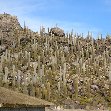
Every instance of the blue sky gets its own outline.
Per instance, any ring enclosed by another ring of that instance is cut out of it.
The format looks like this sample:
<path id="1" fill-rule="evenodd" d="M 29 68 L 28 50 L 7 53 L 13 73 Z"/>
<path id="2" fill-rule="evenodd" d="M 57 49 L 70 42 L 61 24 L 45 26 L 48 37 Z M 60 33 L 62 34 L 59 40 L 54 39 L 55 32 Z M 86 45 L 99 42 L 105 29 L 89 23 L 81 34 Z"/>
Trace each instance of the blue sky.
<path id="1" fill-rule="evenodd" d="M 0 0 L 0 13 L 4 13 L 5 12 L 17 16 L 22 27 L 25 20 L 26 26 L 27 26 L 34 31 L 39 31 L 40 26 L 48 27 L 52 27 L 56 26 L 57 23 L 58 27 L 62 28 L 66 31 L 64 32 L 71 32 L 72 28 L 74 32 L 83 33 L 86 35 L 88 31 L 92 32 L 95 37 L 102 33 L 103 35 L 104 36 L 111 33 L 111 0 Z"/>

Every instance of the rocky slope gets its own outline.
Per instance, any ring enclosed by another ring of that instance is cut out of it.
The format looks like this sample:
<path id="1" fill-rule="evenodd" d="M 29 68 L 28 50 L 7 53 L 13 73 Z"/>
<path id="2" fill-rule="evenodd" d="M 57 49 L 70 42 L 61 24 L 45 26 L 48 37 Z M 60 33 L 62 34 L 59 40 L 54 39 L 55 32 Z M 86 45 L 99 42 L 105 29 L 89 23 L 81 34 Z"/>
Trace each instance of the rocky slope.
<path id="1" fill-rule="evenodd" d="M 4 13 L 5 14 L 0 14 L 0 36 L 1 34 L 3 35 L 1 37 L 5 38 L 7 40 L 11 40 L 13 38 L 14 40 L 14 31 L 18 29 L 19 30 L 23 29 L 22 28 L 20 25 L 20 23 L 18 21 L 16 16 L 11 16 L 10 14 Z"/>
<path id="2" fill-rule="evenodd" d="M 65 108 L 81 108 L 85 109 L 87 108 L 91 109 L 96 108 L 106 108 L 111 107 L 111 36 L 107 34 L 106 38 L 102 38 L 102 37 L 95 39 L 88 33 L 87 38 L 84 38 L 82 34 L 78 35 L 78 34 L 73 35 L 73 33 L 66 34 L 63 36 L 47 33 L 40 31 L 40 34 L 32 31 L 26 27 L 22 28 L 18 22 L 17 18 L 12 16 L 8 14 L 1 14 L 0 17 L 0 64 L 0 86 L 10 88 L 17 91 L 33 96 L 47 100 L 53 102 L 58 105 L 62 105 Z"/>

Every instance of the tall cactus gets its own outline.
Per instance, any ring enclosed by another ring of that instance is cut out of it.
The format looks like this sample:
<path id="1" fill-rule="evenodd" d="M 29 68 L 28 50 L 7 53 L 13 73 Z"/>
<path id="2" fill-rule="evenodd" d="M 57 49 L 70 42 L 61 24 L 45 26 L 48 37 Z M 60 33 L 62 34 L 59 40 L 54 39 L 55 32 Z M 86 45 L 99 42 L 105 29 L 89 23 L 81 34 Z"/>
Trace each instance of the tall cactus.
<path id="1" fill-rule="evenodd" d="M 5 83 L 4 87 L 7 87 L 8 89 L 8 75 L 9 71 L 8 67 L 5 67 L 5 73 L 3 79 L 4 84 Z"/>
<path id="2" fill-rule="evenodd" d="M 78 84 L 78 76 L 76 75 L 73 81 L 74 85 L 75 93 L 75 98 L 77 101 L 78 97 L 78 91 L 79 93 Z"/>
<path id="3" fill-rule="evenodd" d="M 3 73 L 4 72 L 0 71 L 0 86 L 3 86 Z"/>
<path id="4" fill-rule="evenodd" d="M 12 67 L 13 73 L 12 71 L 13 81 L 13 85 L 12 83 L 14 89 L 15 85 L 15 78 L 16 74 L 15 69 L 15 65 L 13 65 Z"/>
<path id="5" fill-rule="evenodd" d="M 35 91 L 36 93 L 35 86 L 33 85 L 33 81 L 30 81 L 29 87 L 30 89 L 30 96 L 35 96 Z"/>
<path id="6" fill-rule="evenodd" d="M 47 100 L 49 100 L 50 102 L 51 94 L 51 87 L 50 82 L 48 82 L 46 83 L 47 95 Z"/>
<path id="7" fill-rule="evenodd" d="M 17 86 L 19 90 L 21 85 L 21 83 L 20 85 L 21 81 L 21 72 L 22 71 L 18 70 L 17 81 Z"/>
<path id="8" fill-rule="evenodd" d="M 0 68 L 2 71 L 3 67 L 4 59 L 4 55 L 1 56 Z"/>
<path id="9" fill-rule="evenodd" d="M 88 79 L 87 82 L 86 86 L 87 84 L 87 97 L 90 98 L 91 93 L 90 92 L 91 88 L 90 90 L 90 79 Z"/>
<path id="10" fill-rule="evenodd" d="M 40 93 L 41 95 L 40 88 L 36 86 L 35 91 L 36 95 L 34 95 L 38 98 L 40 98 Z"/>
<path id="11" fill-rule="evenodd" d="M 48 92 L 45 86 L 43 84 L 42 86 L 42 98 L 47 100 L 49 98 L 47 96 Z"/>
<path id="12" fill-rule="evenodd" d="M 38 56 L 38 74 L 40 74 L 40 56 Z"/>
<path id="13" fill-rule="evenodd" d="M 111 96 L 111 64 L 110 62 L 109 71 L 109 86 L 110 98 Z"/>

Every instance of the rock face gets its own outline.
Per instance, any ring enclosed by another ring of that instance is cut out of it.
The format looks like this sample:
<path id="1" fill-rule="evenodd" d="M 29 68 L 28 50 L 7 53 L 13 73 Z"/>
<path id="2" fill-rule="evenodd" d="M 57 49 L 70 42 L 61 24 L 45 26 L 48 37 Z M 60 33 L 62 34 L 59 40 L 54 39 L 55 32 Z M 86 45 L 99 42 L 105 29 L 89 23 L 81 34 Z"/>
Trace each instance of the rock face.
<path id="1" fill-rule="evenodd" d="M 65 36 L 65 34 L 63 30 L 57 27 L 52 28 L 50 29 L 50 33 L 55 34 L 53 35 L 61 37 Z"/>
<path id="2" fill-rule="evenodd" d="M 5 14 L 0 14 L 0 36 L 1 34 L 0 39 L 1 37 L 7 40 L 9 40 L 9 36 L 11 39 L 14 38 L 14 33 L 15 29 L 17 29 L 21 30 L 23 28 L 20 26 L 20 22 L 19 24 L 18 20 L 16 16 L 12 16 L 9 14 L 3 13 Z"/>

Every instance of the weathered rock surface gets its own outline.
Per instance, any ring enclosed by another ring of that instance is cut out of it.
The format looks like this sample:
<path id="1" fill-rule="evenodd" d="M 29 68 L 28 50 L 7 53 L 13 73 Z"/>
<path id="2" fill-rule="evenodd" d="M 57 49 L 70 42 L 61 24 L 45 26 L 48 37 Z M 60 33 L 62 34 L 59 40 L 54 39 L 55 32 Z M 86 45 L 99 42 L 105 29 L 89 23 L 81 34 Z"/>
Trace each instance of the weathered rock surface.
<path id="1" fill-rule="evenodd" d="M 6 40 L 11 40 L 13 37 L 13 40 L 15 36 L 14 35 L 15 30 L 17 29 L 21 30 L 23 28 L 20 26 L 20 22 L 19 24 L 18 20 L 16 16 L 11 16 L 10 14 L 4 13 L 5 14 L 0 14 L 0 38 L 4 38 Z"/>
<path id="2" fill-rule="evenodd" d="M 63 30 L 57 27 L 52 28 L 50 29 L 50 33 L 54 34 L 56 36 L 60 36 L 61 37 L 65 36 L 65 34 Z"/>

